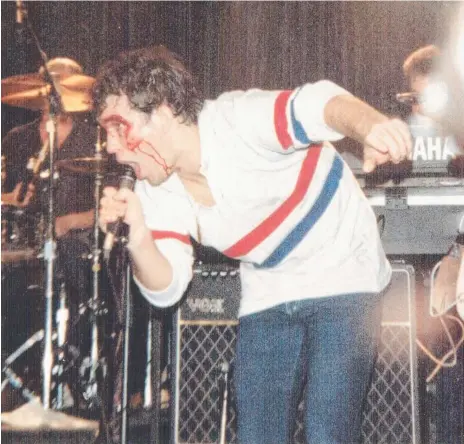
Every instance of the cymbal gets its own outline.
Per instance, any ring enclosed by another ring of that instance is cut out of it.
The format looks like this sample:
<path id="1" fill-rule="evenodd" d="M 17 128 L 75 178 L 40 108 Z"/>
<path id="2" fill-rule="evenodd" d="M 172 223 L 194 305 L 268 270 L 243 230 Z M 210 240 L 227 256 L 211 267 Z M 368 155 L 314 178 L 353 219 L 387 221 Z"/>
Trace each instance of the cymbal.
<path id="1" fill-rule="evenodd" d="M 48 97 L 50 89 L 50 84 L 42 87 L 24 91 L 4 96 L 0 101 L 5 104 L 16 107 L 24 108 L 36 111 L 46 109 L 48 105 Z M 89 91 L 74 91 L 70 90 L 66 87 L 62 87 L 60 93 L 64 110 L 69 113 L 78 112 L 86 112 L 91 110 L 92 106 L 92 99 Z"/>
<path id="2" fill-rule="evenodd" d="M 57 168 L 62 169 L 81 174 L 95 174 L 102 173 L 106 172 L 108 163 L 108 158 L 85 157 L 80 158 L 62 160 L 57 162 L 56 163 Z"/>
<path id="3" fill-rule="evenodd" d="M 31 73 L 29 74 L 12 76 L 2 80 L 1 83 L 1 93 L 2 97 L 9 95 L 32 90 L 39 88 L 46 87 L 48 83 L 44 80 L 42 75 L 38 73 Z M 89 91 L 92 89 L 95 79 L 89 76 L 80 74 L 76 74 L 63 78 L 58 78 L 56 84 L 63 86 L 72 91 Z"/>
<path id="4" fill-rule="evenodd" d="M 67 89 L 74 91 L 91 91 L 92 88 L 95 82 L 95 78 L 86 75 L 76 74 L 63 79 L 60 82 L 61 86 L 65 87 Z"/>
<path id="5" fill-rule="evenodd" d="M 98 431 L 99 425 L 98 421 L 85 419 L 49 409 L 45 409 L 41 404 L 39 399 L 34 398 L 27 403 L 10 412 L 2 412 L 1 416 L 2 428 L 6 426 L 8 430 L 14 430 L 26 432 L 39 431 L 55 432 L 60 431 L 86 431 L 91 432 L 94 436 Z"/>
<path id="6" fill-rule="evenodd" d="M 38 74 L 29 74 L 12 76 L 1 80 L 1 93 L 2 97 L 8 95 L 20 92 L 31 89 L 40 88 L 46 85 L 42 77 Z"/>

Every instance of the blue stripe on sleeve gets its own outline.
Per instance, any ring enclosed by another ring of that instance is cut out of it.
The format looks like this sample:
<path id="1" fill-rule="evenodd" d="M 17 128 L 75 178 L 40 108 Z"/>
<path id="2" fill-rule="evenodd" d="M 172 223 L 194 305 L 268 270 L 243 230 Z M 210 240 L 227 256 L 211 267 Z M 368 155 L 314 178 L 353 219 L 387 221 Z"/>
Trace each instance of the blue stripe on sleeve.
<path id="1" fill-rule="evenodd" d="M 292 97 L 290 104 L 290 112 L 291 122 L 294 134 L 297 140 L 304 145 L 310 145 L 312 142 L 308 137 L 300 121 L 296 118 L 294 106 L 294 102 L 298 95 L 301 89 Z"/>
<path id="2" fill-rule="evenodd" d="M 271 268 L 277 265 L 290 254 L 322 216 L 330 204 L 339 186 L 343 171 L 343 162 L 337 155 L 333 161 L 332 166 L 330 170 L 320 194 L 309 211 L 264 262 L 260 264 L 255 264 L 256 268 Z"/>

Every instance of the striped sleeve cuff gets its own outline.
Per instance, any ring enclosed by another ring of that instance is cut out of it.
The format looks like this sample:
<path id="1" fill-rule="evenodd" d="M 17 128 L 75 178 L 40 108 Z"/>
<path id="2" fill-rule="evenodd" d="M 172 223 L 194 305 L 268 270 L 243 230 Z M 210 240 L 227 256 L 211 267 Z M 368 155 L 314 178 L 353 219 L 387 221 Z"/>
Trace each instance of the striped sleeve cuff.
<path id="1" fill-rule="evenodd" d="M 324 113 L 325 105 L 334 97 L 340 95 L 351 95 L 348 91 L 332 82 L 328 80 L 323 80 L 315 83 L 305 85 L 300 89 L 296 91 L 292 104 L 293 120 L 297 122 L 296 131 L 299 135 L 298 139 L 304 138 L 313 142 L 330 141 L 336 141 L 341 139 L 345 136 L 326 125 L 324 117 Z"/>
<path id="2" fill-rule="evenodd" d="M 166 308 L 176 304 L 182 297 L 187 288 L 191 278 L 191 269 L 190 271 L 190 275 L 185 273 L 180 273 L 174 266 L 173 277 L 170 284 L 166 289 L 159 291 L 154 291 L 147 288 L 133 275 L 134 281 L 137 285 L 141 293 L 149 302 L 157 307 Z"/>

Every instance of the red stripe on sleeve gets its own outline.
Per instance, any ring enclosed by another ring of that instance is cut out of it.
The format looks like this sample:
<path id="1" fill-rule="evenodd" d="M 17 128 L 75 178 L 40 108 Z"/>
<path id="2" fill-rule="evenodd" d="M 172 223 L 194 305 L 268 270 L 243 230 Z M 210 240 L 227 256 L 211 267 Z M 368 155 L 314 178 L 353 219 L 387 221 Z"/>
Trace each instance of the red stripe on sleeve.
<path id="1" fill-rule="evenodd" d="M 322 145 L 318 145 L 310 148 L 301 168 L 296 185 L 291 195 L 266 219 L 259 225 L 235 244 L 222 253 L 230 257 L 239 257 L 248 253 L 264 240 L 267 237 L 281 224 L 290 213 L 303 199 L 311 183 L 318 161 L 322 149 Z"/>
<path id="2" fill-rule="evenodd" d="M 292 92 L 292 90 L 281 91 L 277 97 L 275 102 L 274 113 L 274 122 L 276 134 L 278 139 L 284 150 L 288 149 L 292 144 L 292 140 L 290 135 L 288 131 L 288 123 L 286 111 L 289 98 Z"/>
<path id="3" fill-rule="evenodd" d="M 177 232 L 171 231 L 164 231 L 152 230 L 151 233 L 152 234 L 152 238 L 156 240 L 165 239 L 169 238 L 176 239 L 188 245 L 191 245 L 191 241 L 189 236 Z"/>

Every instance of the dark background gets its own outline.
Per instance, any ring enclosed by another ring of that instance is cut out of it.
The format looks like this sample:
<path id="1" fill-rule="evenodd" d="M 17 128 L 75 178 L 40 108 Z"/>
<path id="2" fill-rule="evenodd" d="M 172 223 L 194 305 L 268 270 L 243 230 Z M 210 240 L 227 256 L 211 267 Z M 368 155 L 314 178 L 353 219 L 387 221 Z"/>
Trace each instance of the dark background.
<path id="1" fill-rule="evenodd" d="M 294 87 L 304 82 L 327 78 L 340 84 L 387 114 L 404 115 L 408 110 L 394 100 L 395 94 L 408 88 L 400 70 L 403 60 L 412 50 L 429 43 L 441 43 L 448 27 L 448 18 L 460 7 L 458 2 L 165 2 L 65 2 L 25 2 L 30 21 L 48 58 L 66 56 L 75 59 L 83 65 L 87 74 L 94 75 L 102 63 L 122 50 L 158 44 L 163 44 L 182 55 L 199 80 L 206 97 L 214 97 L 228 89 L 256 87 L 277 89 Z M 36 71 L 41 64 L 32 41 L 22 43 L 15 25 L 15 1 L 2 2 L 2 77 Z M 15 125 L 31 119 L 35 114 L 2 105 L 2 136 Z"/>

